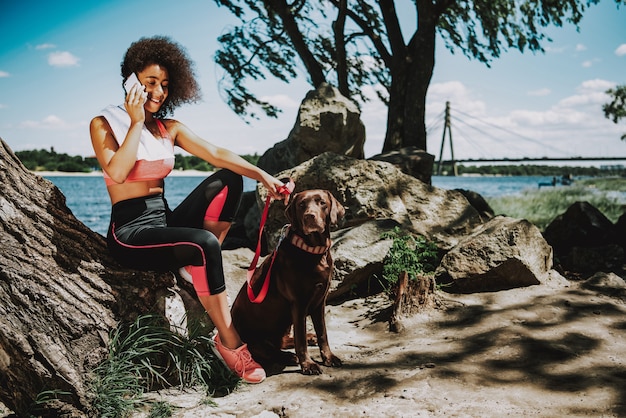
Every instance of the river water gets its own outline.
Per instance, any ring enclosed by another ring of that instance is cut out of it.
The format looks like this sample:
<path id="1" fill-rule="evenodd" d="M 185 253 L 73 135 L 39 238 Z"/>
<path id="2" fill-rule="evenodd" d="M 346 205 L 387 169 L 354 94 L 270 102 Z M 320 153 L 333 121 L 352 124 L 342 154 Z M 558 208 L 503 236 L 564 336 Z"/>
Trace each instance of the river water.
<path id="1" fill-rule="evenodd" d="M 66 203 L 76 217 L 91 229 L 105 236 L 108 225 L 110 213 L 110 204 L 102 176 L 87 175 L 57 176 L 51 175 L 45 177 L 54 183 L 63 193 L 66 197 Z M 549 182 L 552 178 L 533 176 L 498 177 L 485 177 L 481 176 L 471 177 L 456 177 L 432 176 L 432 186 L 445 189 L 465 189 L 477 192 L 486 198 L 493 197 L 518 194 L 526 189 L 537 188 L 540 182 Z M 178 205 L 188 193 L 202 181 L 204 177 L 200 176 L 182 176 L 178 175 L 166 177 L 165 194 L 169 204 L 172 208 Z M 251 179 L 244 179 L 244 190 L 254 190 L 255 184 Z"/>

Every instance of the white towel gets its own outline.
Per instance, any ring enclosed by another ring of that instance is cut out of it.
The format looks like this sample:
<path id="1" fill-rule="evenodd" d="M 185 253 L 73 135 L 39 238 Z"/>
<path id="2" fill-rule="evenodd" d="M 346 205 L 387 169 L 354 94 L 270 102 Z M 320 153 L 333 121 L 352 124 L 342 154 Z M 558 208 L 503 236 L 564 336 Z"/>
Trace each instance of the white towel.
<path id="1" fill-rule="evenodd" d="M 155 138 L 144 124 L 142 131 L 136 159 L 138 160 L 155 161 L 162 160 L 174 157 L 173 148 L 173 144 L 167 139 L 162 140 Z M 116 140 L 119 145 L 123 143 L 130 127 L 130 117 L 122 105 L 117 106 L 113 105 L 109 105 L 100 113 L 105 117 L 112 129 Z"/>

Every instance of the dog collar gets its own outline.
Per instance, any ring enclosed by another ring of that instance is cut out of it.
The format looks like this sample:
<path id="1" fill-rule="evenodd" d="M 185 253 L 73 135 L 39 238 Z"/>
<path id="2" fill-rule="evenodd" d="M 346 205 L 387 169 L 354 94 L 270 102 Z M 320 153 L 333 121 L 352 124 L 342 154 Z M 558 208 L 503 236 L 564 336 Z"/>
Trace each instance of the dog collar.
<path id="1" fill-rule="evenodd" d="M 300 249 L 304 251 L 309 253 L 318 255 L 323 254 L 330 248 L 332 243 L 328 237 L 325 246 L 311 246 L 307 245 L 301 237 L 297 235 L 293 234 L 291 238 L 291 244 Z"/>

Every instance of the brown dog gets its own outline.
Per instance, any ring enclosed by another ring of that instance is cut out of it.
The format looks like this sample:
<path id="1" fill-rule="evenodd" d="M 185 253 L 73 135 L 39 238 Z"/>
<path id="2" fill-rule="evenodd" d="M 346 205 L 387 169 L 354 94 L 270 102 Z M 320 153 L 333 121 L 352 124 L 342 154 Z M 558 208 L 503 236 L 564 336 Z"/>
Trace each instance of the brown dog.
<path id="1" fill-rule="evenodd" d="M 266 368 L 276 365 L 284 366 L 299 364 L 303 374 L 322 374 L 321 367 L 309 357 L 307 345 L 306 318 L 310 314 L 315 329 L 323 366 L 341 367 L 341 360 L 332 353 L 328 341 L 325 320 L 325 305 L 333 271 L 333 262 L 330 250 L 330 226 L 335 224 L 346 214 L 343 207 L 327 190 L 307 190 L 292 195 L 285 212 L 290 224 L 286 235 L 277 248 L 270 278 L 266 278 L 271 262 L 271 253 L 257 269 L 250 281 L 255 295 L 259 293 L 264 280 L 270 280 L 268 293 L 262 303 L 252 303 L 247 294 L 247 282 L 243 285 L 234 302 L 231 311 L 234 325 L 256 361 Z M 281 350 L 283 338 L 290 330 L 293 323 L 295 354 Z"/>

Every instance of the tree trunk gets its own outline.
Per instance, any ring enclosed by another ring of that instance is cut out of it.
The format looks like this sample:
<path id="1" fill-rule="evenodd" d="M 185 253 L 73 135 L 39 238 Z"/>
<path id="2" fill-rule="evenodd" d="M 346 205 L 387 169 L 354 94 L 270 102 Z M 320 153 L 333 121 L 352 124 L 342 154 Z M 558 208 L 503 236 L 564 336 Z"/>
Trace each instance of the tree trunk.
<path id="1" fill-rule="evenodd" d="M 437 297 L 435 293 L 434 278 L 431 276 L 419 276 L 414 280 L 410 280 L 407 272 L 402 272 L 399 277 L 394 289 L 393 288 L 394 300 L 391 316 L 389 320 L 389 331 L 397 333 L 401 333 L 404 329 L 401 319 L 404 316 L 409 316 L 416 313 L 422 309 L 434 307 L 439 304 Z"/>
<path id="2" fill-rule="evenodd" d="M 90 395 L 86 386 L 89 373 L 106 355 L 109 332 L 122 320 L 129 320 L 142 313 L 163 312 L 164 300 L 175 283 L 172 273 L 143 272 L 121 268 L 108 254 L 105 239 L 77 220 L 66 206 L 64 194 L 49 181 L 28 171 L 0 138 L 0 400 L 18 416 L 27 416 L 38 395 L 44 391 L 58 391 L 58 400 L 50 404 L 46 415 L 85 416 L 90 414 Z M 197 311 L 199 304 L 188 308 Z"/>
<path id="3" fill-rule="evenodd" d="M 438 18 L 433 9 L 425 4 L 420 6 L 418 28 L 406 49 L 406 54 L 402 56 L 396 51 L 393 58 L 393 63 L 390 69 L 392 78 L 390 87 L 387 126 L 387 130 L 383 149 L 384 153 L 407 147 L 414 147 L 427 151 L 427 143 L 425 117 L 427 91 L 433 74 L 435 59 L 435 23 Z"/>

